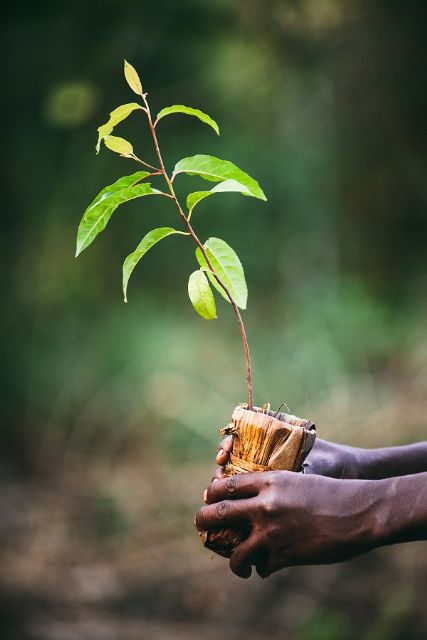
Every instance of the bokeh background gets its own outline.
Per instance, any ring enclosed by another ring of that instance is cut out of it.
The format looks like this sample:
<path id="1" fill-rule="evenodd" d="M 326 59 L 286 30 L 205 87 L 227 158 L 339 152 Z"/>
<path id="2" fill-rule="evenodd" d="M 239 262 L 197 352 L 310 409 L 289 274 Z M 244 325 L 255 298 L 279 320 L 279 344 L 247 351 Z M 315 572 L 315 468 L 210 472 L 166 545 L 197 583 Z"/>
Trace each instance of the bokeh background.
<path id="1" fill-rule="evenodd" d="M 86 206 L 101 188 L 134 169 L 132 163 L 105 150 L 95 157 L 96 130 L 114 106 L 134 99 L 121 74 L 124 56 L 138 68 L 154 111 L 176 102 L 200 107 L 220 122 L 222 136 L 185 115 L 167 118 L 158 129 L 168 169 L 181 157 L 204 152 L 230 159 L 259 180 L 268 197 L 267 204 L 231 193 L 201 203 L 193 221 L 201 237 L 220 236 L 241 255 L 249 287 L 249 306 L 244 315 L 252 351 L 256 402 L 287 403 L 293 413 L 315 420 L 320 436 L 367 447 L 425 440 L 427 401 L 426 275 L 427 271 L 426 164 L 426 3 L 404 0 L 269 0 L 156 1 L 50 2 L 8 4 L 2 10 L 3 107 L 2 284 L 0 523 L 0 636 L 6 640 L 224 639 L 367 640 L 422 639 L 427 633 L 425 597 L 427 562 L 423 543 L 383 549 L 342 565 L 288 569 L 266 580 L 241 581 L 230 573 L 226 561 L 203 550 L 193 529 L 193 517 L 212 472 L 219 428 L 227 423 L 234 405 L 246 399 L 240 338 L 229 305 L 218 299 L 219 320 L 208 323 L 196 316 L 186 296 L 187 277 L 196 266 L 192 245 L 178 236 L 160 243 L 139 265 L 130 284 L 128 306 L 121 301 L 121 263 L 151 227 L 177 224 L 175 209 L 162 199 L 137 200 L 121 207 L 105 231 L 77 261 L 74 257 L 76 227 Z M 144 120 L 134 115 L 118 129 L 145 159 L 154 158 Z M 203 186 L 199 179 L 186 177 L 178 182 L 181 194 Z"/>

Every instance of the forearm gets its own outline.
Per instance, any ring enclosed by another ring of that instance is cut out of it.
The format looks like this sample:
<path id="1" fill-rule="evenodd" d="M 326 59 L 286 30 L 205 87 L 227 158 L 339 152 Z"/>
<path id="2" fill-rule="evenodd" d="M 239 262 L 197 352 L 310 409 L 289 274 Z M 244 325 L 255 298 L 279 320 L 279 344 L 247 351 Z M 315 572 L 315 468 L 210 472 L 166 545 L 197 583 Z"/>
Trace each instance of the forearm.
<path id="1" fill-rule="evenodd" d="M 382 479 L 423 473 L 427 471 L 427 441 L 404 446 L 373 449 L 355 449 L 360 479 Z"/>
<path id="2" fill-rule="evenodd" d="M 358 448 L 327 441 L 317 438 L 313 448 L 304 464 L 304 473 L 320 475 L 339 479 L 376 480 L 427 472 L 427 441 L 404 446 L 372 449 Z"/>
<path id="3" fill-rule="evenodd" d="M 374 515 L 375 521 L 374 529 L 375 546 L 387 545 L 410 541 L 427 539 L 427 472 L 387 479 L 375 483 L 375 489 L 380 497 L 378 505 Z"/>

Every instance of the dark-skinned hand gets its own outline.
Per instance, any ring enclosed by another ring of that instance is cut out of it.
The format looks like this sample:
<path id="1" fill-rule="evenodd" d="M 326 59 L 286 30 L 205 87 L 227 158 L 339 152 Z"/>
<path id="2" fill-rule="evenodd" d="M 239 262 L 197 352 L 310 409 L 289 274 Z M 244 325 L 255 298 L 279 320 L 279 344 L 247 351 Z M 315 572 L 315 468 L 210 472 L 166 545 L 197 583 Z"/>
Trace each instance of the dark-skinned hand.
<path id="1" fill-rule="evenodd" d="M 294 565 L 331 563 L 341 561 L 364 552 L 375 546 L 375 520 L 371 518 L 377 499 L 372 486 L 379 483 L 368 481 L 337 480 L 313 475 L 306 475 L 283 471 L 261 473 L 249 473 L 216 480 L 208 487 L 205 498 L 208 505 L 200 509 L 195 520 L 196 527 L 201 530 L 231 526 L 249 525 L 251 529 L 249 537 L 236 548 L 230 560 L 230 568 L 237 575 L 243 578 L 250 577 L 253 564 L 261 577 L 266 577 L 277 570 Z"/>
<path id="2" fill-rule="evenodd" d="M 362 477 L 360 473 L 361 465 L 361 460 L 364 450 L 352 447 L 341 445 L 317 438 L 313 448 L 309 454 L 304 464 L 304 473 L 321 475 L 334 478 L 349 479 L 358 479 Z M 229 455 L 233 445 L 233 438 L 231 435 L 225 437 L 221 440 L 216 458 L 216 463 L 221 466 L 217 471 L 214 477 L 221 478 L 224 476 L 224 467 L 228 461 Z"/>
<path id="3" fill-rule="evenodd" d="M 421 473 L 427 471 L 427 441 L 402 446 L 371 449 L 358 448 L 339 444 L 317 438 L 314 445 L 303 466 L 303 473 L 312 474 L 341 479 L 380 479 Z M 215 462 L 220 466 L 214 477 L 221 479 L 224 475 L 224 466 L 227 462 L 233 443 L 232 436 L 227 436 L 221 441 Z"/>
<path id="4" fill-rule="evenodd" d="M 334 563 L 348 559 L 379 546 L 427 538 L 427 472 L 376 480 L 345 480 L 285 471 L 274 471 L 262 473 L 249 473 L 216 480 L 208 487 L 205 497 L 207 505 L 201 508 L 195 517 L 195 525 L 200 530 L 243 525 L 251 530 L 249 537 L 236 547 L 230 559 L 230 567 L 235 574 L 243 578 L 250 577 L 253 564 L 261 577 L 266 577 L 277 570 L 294 565 Z"/>

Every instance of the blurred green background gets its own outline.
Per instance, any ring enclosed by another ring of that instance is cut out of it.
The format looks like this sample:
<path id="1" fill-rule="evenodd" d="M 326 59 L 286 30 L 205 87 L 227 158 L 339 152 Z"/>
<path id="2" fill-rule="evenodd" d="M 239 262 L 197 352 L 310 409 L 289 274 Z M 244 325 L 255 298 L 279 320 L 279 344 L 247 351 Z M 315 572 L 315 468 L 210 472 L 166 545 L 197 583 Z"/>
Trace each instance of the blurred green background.
<path id="1" fill-rule="evenodd" d="M 293 413 L 316 421 L 319 435 L 362 446 L 392 445 L 425 438 L 427 401 L 426 276 L 427 269 L 426 94 L 426 4 L 399 0 L 271 0 L 268 4 L 253 0 L 86 2 L 68 2 L 22 2 L 2 10 L 4 187 L 1 244 L 3 260 L 1 481 L 2 576 L 0 580 L 0 629 L 2 638 L 37 640 L 63 639 L 222 638 L 321 640 L 425 638 L 427 620 L 420 594 L 426 583 L 425 548 L 417 544 L 383 550 L 343 565 L 292 569 L 267 580 L 238 581 L 221 558 L 211 559 L 194 534 L 192 520 L 211 474 L 219 427 L 227 423 L 235 404 L 245 400 L 244 367 L 239 334 L 229 305 L 218 299 L 219 320 L 206 323 L 194 313 L 186 293 L 188 275 L 196 266 L 191 242 L 173 237 L 158 245 L 135 270 L 126 306 L 121 295 L 121 262 L 151 227 L 177 225 L 177 213 L 167 200 L 141 199 L 122 206 L 93 245 L 76 260 L 74 254 L 76 227 L 86 206 L 102 187 L 135 170 L 132 162 L 104 150 L 95 157 L 96 130 L 115 106 L 135 100 L 121 73 L 125 56 L 138 69 L 153 111 L 172 104 L 185 104 L 206 110 L 220 125 L 221 137 L 191 118 L 175 115 L 159 124 L 159 137 L 168 170 L 182 157 L 202 152 L 231 160 L 259 180 L 268 198 L 266 203 L 232 194 L 203 201 L 193 219 L 200 237 L 220 236 L 242 257 L 249 288 L 249 304 L 244 316 L 252 352 L 256 403 L 287 404 Z M 133 141 L 137 155 L 154 160 L 145 121 L 135 113 L 116 132 Z M 182 195 L 207 184 L 184 176 L 177 187 Z"/>

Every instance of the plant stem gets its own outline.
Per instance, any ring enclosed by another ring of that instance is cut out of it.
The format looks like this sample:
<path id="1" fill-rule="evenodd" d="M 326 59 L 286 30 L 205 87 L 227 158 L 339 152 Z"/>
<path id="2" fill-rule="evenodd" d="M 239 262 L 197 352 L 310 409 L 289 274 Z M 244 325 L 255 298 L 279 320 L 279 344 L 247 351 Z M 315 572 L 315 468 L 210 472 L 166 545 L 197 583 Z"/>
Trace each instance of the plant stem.
<path id="1" fill-rule="evenodd" d="M 141 159 L 134 154 L 131 154 L 132 159 L 133 159 L 144 166 L 154 171 L 155 172 L 154 176 L 156 174 L 160 174 L 163 172 L 162 171 L 152 165 Z"/>
<path id="2" fill-rule="evenodd" d="M 201 251 L 210 270 L 218 283 L 223 289 L 228 297 L 236 317 L 239 327 L 241 335 L 245 359 L 248 408 L 252 410 L 253 404 L 253 395 L 250 354 L 246 332 L 242 318 L 236 302 L 228 289 L 217 274 L 208 256 L 205 248 L 192 227 L 181 206 L 174 190 L 173 184 L 165 169 L 156 134 L 155 125 L 152 119 L 148 103 L 146 99 L 146 94 L 143 94 L 143 98 L 156 154 L 159 161 L 161 173 L 164 177 L 171 195 L 175 203 L 179 213 L 192 238 Z"/>

